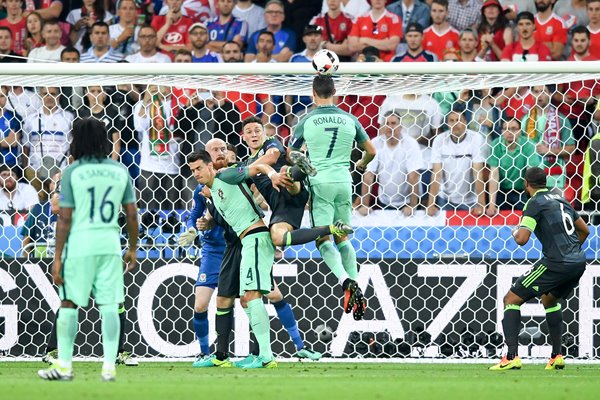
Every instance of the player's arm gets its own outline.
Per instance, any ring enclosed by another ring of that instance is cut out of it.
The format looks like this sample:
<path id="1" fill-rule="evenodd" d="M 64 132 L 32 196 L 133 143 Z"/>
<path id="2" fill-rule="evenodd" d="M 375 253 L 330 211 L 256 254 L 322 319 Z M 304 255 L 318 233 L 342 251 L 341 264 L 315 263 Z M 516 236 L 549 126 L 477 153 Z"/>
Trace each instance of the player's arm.
<path id="1" fill-rule="evenodd" d="M 274 147 L 270 147 L 265 153 L 265 154 L 252 163 L 253 165 L 256 164 L 265 164 L 271 166 L 275 165 L 277 162 L 281 154 L 281 152 L 278 148 Z"/>
<path id="2" fill-rule="evenodd" d="M 575 220 L 574 224 L 576 232 L 577 232 L 578 240 L 580 244 L 583 244 L 589 235 L 590 233 L 589 228 L 585 222 L 580 216 L 579 218 Z"/>
<path id="3" fill-rule="evenodd" d="M 138 232 L 139 231 L 137 215 L 137 207 L 135 203 L 128 203 L 123 206 L 126 217 L 126 227 L 128 234 L 128 248 L 124 258 L 126 265 L 126 271 L 130 271 L 136 268 L 137 262 L 137 254 Z"/>
<path id="4" fill-rule="evenodd" d="M 376 154 L 376 149 L 370 140 L 371 139 L 367 139 L 357 144 L 359 148 L 364 151 L 363 156 L 356 164 L 357 170 L 361 171 L 365 171 L 368 164 L 375 158 Z"/>
<path id="5" fill-rule="evenodd" d="M 536 204 L 529 204 L 535 200 L 530 199 L 526 204 L 524 208 L 522 217 L 519 226 L 513 230 L 512 235 L 518 245 L 523 246 L 530 240 L 531 234 L 535 229 L 537 225 L 538 221 L 540 217 L 540 207 Z"/>
<path id="6" fill-rule="evenodd" d="M 227 168 L 218 172 L 215 178 L 219 179 L 228 184 L 237 185 L 259 174 L 263 174 L 267 176 L 271 179 L 274 188 L 279 191 L 279 188 L 292 183 L 289 178 L 280 174 L 270 166 L 265 164 L 253 164 L 249 166 L 234 168 Z"/>
<path id="7" fill-rule="evenodd" d="M 57 222 L 55 238 L 56 244 L 54 260 L 52 272 L 54 283 L 59 286 L 63 284 L 64 282 L 62 278 L 62 255 L 72 224 L 72 218 L 73 208 L 61 206 Z"/>
<path id="8" fill-rule="evenodd" d="M 194 241 L 197 235 L 197 231 L 195 226 L 197 221 L 203 213 L 205 209 L 205 198 L 201 194 L 199 188 L 195 188 L 193 195 L 193 202 L 194 206 L 190 212 L 186 222 L 187 231 L 181 234 L 178 239 L 178 244 L 181 246 L 190 246 Z"/>

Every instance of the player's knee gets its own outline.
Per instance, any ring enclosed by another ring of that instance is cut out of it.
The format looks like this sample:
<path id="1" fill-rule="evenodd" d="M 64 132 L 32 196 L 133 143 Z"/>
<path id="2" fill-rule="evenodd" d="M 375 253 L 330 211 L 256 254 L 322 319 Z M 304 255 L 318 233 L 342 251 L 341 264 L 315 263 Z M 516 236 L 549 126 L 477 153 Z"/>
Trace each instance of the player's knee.
<path id="1" fill-rule="evenodd" d="M 348 240 L 349 240 L 348 234 L 340 237 L 334 236 L 334 240 L 337 245 L 338 245 Z"/>
<path id="2" fill-rule="evenodd" d="M 74 309 L 78 307 L 71 301 L 69 300 L 62 300 L 61 305 L 62 308 L 70 308 Z"/>
<path id="3" fill-rule="evenodd" d="M 275 288 L 275 289 L 268 294 L 266 296 L 271 303 L 275 303 L 280 301 L 283 300 L 283 296 L 280 290 L 276 287 Z"/>
<path id="4" fill-rule="evenodd" d="M 247 307 L 249 302 L 259 298 L 263 295 L 258 291 L 246 291 L 240 298 L 240 302 L 242 306 L 242 307 L 246 308 Z"/>
<path id="5" fill-rule="evenodd" d="M 507 305 L 515 305 L 519 306 L 524 302 L 521 298 L 511 291 L 508 291 L 506 295 L 504 296 L 503 300 L 503 304 L 506 308 Z"/>
<path id="6" fill-rule="evenodd" d="M 316 241 L 316 247 L 318 248 L 324 243 L 330 240 L 329 237 L 324 237 L 317 240 Z"/>
<path id="7" fill-rule="evenodd" d="M 216 303 L 217 308 L 232 308 L 234 304 L 236 298 L 232 297 L 217 296 Z"/>

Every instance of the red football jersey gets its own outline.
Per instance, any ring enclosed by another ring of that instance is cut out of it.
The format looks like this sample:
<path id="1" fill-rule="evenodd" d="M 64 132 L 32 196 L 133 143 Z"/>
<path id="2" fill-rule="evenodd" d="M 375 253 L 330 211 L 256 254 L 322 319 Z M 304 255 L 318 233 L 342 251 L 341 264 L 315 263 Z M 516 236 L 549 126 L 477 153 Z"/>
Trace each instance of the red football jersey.
<path id="1" fill-rule="evenodd" d="M 183 15 L 177 23 L 171 25 L 163 37 L 161 44 L 166 45 L 185 45 L 189 44 L 189 38 L 188 33 L 189 27 L 193 24 L 193 20 Z M 164 27 L 166 20 L 166 15 L 161 16 L 154 16 L 151 24 L 154 29 L 158 32 L 163 25 Z"/>
<path id="2" fill-rule="evenodd" d="M 349 36 L 352 29 L 353 23 L 351 18 L 349 15 L 342 12 L 337 18 L 333 19 L 326 15 L 327 13 L 320 14 L 312 18 L 310 22 L 311 25 L 317 25 L 323 28 L 322 36 L 324 40 L 330 42 L 332 37 L 334 43 L 341 43 Z M 329 25 L 330 31 L 328 28 Z"/>
<path id="3" fill-rule="evenodd" d="M 26 22 L 26 18 L 22 18 L 18 23 L 14 24 L 10 23 L 7 18 L 0 20 L 0 26 L 8 27 L 12 33 L 12 46 L 11 50 L 20 55 L 25 55 L 25 40 L 27 36 Z"/>
<path id="4" fill-rule="evenodd" d="M 536 29 L 534 33 L 534 37 L 536 41 L 544 43 L 547 42 L 554 42 L 566 45 L 567 41 L 567 30 L 562 19 L 553 13 L 548 20 L 544 22 L 540 22 L 538 15 L 535 16 Z"/>
<path id="5" fill-rule="evenodd" d="M 534 106 L 536 101 L 533 95 L 529 91 L 523 96 L 516 93 L 505 102 L 503 106 L 503 112 L 510 118 L 514 117 L 520 120 L 527 114 L 528 114 L 530 109 Z"/>
<path id="6" fill-rule="evenodd" d="M 597 97 L 600 92 L 600 81 L 591 79 L 593 80 L 580 81 L 576 81 L 566 84 L 560 85 L 560 90 L 565 96 L 576 100 L 579 99 L 584 100 L 591 97 Z M 576 101 L 570 105 L 563 101 L 559 106 L 559 111 L 568 118 L 574 118 L 574 119 L 582 117 L 585 110 L 584 102 Z M 591 55 L 579 61 L 593 61 L 598 60 L 598 58 Z M 573 54 L 566 61 L 577 61 Z"/>
<path id="7" fill-rule="evenodd" d="M 423 48 L 435 54 L 441 62 L 443 59 L 443 54 L 446 49 L 453 48 L 459 49 L 459 32 L 451 26 L 444 32 L 439 33 L 435 31 L 433 25 L 424 30 Z"/>
<path id="8" fill-rule="evenodd" d="M 386 11 L 377 21 L 373 21 L 371 14 L 372 13 L 359 17 L 353 25 L 350 35 L 351 36 L 362 38 L 369 38 L 378 40 L 382 40 L 397 36 L 402 38 L 402 22 L 399 16 L 393 13 Z M 380 51 L 380 58 L 384 61 L 390 61 L 395 54 L 395 49 L 392 51 Z"/>
<path id="9" fill-rule="evenodd" d="M 590 33 L 590 42 L 591 40 L 590 49 L 590 54 L 596 58 L 596 59 L 600 59 L 600 29 L 596 30 L 598 31 L 593 31 L 588 25 L 588 29 Z"/>
<path id="10" fill-rule="evenodd" d="M 501 60 L 505 60 L 517 62 L 526 61 L 552 61 L 551 53 L 548 47 L 541 42 L 537 42 L 530 48 L 525 51 L 522 47 L 520 42 L 518 41 L 505 47 L 501 56 Z"/>
<path id="11" fill-rule="evenodd" d="M 374 96 L 367 96 L 345 95 L 347 96 L 340 97 L 338 103 L 339 108 L 355 116 L 363 127 L 370 138 L 375 138 L 378 134 L 378 130 L 379 126 L 378 121 L 379 109 L 386 97 L 382 95 Z"/>

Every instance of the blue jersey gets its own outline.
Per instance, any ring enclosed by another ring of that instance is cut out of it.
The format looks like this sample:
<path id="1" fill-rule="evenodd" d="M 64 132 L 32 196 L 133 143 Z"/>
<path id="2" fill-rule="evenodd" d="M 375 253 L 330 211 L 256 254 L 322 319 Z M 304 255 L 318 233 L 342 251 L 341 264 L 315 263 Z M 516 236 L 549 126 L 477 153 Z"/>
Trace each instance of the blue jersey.
<path id="1" fill-rule="evenodd" d="M 247 41 L 248 30 L 248 26 L 246 22 L 232 16 L 226 24 L 220 24 L 219 17 L 212 19 L 207 23 L 207 27 L 210 41 L 232 41 L 235 37 L 239 35 L 244 43 Z"/>
<path id="2" fill-rule="evenodd" d="M 200 57 L 196 57 L 192 51 L 192 62 L 195 63 L 216 63 L 223 62 L 223 61 L 220 55 L 209 50 L 208 50 L 204 56 Z"/>
<path id="3" fill-rule="evenodd" d="M 275 46 L 273 52 L 274 55 L 279 53 L 286 47 L 290 49 L 290 51 L 294 52 L 296 47 L 296 34 L 292 31 L 286 28 L 283 28 L 278 31 L 274 33 L 275 41 Z M 250 39 L 248 45 L 247 54 L 258 54 L 257 48 L 258 38 L 261 32 L 268 30 L 265 28 L 254 33 Z"/>
<path id="4" fill-rule="evenodd" d="M 224 251 L 225 243 L 223 233 L 223 228 L 217 225 L 201 234 L 202 251 Z M 193 194 L 193 207 L 188 218 L 187 223 L 187 228 L 195 228 L 197 219 L 203 216 L 206 210 L 207 199 L 200 193 L 204 185 L 198 185 Z"/>
<path id="5" fill-rule="evenodd" d="M 8 137 L 11 131 L 16 133 L 20 131 L 20 122 L 15 112 L 8 110 L 4 110 L 0 115 L 0 139 L 4 139 Z M 9 148 L 0 147 L 0 163 L 13 167 L 17 165 L 17 160 L 19 155 L 18 146 L 14 145 Z"/>

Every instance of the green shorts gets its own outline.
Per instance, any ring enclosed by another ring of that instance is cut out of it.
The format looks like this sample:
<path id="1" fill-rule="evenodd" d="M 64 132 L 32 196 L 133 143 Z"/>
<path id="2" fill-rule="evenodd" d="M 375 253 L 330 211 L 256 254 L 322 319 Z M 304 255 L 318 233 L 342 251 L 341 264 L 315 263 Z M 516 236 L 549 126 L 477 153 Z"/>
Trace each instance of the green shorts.
<path id="1" fill-rule="evenodd" d="M 333 224 L 335 221 L 340 220 L 346 224 L 351 225 L 352 206 L 352 187 L 350 183 L 329 183 L 314 185 L 310 186 L 311 197 L 310 202 L 310 211 L 311 223 L 313 227 Z"/>
<path id="2" fill-rule="evenodd" d="M 123 264 L 121 256 L 117 255 L 95 255 L 97 256 L 79 257 L 67 257 L 63 263 L 62 275 L 65 283 L 59 287 L 59 293 L 61 300 L 69 300 L 80 307 L 87 307 L 89 303 L 90 294 L 93 293 L 96 304 L 101 305 L 106 305 L 124 303 L 124 289 Z"/>
<path id="3" fill-rule="evenodd" d="M 247 291 L 259 291 L 267 295 L 272 289 L 272 271 L 274 260 L 275 248 L 272 242 L 270 234 L 268 230 L 248 234 L 241 240 L 242 246 L 242 255 L 240 269 L 240 297 Z"/>

